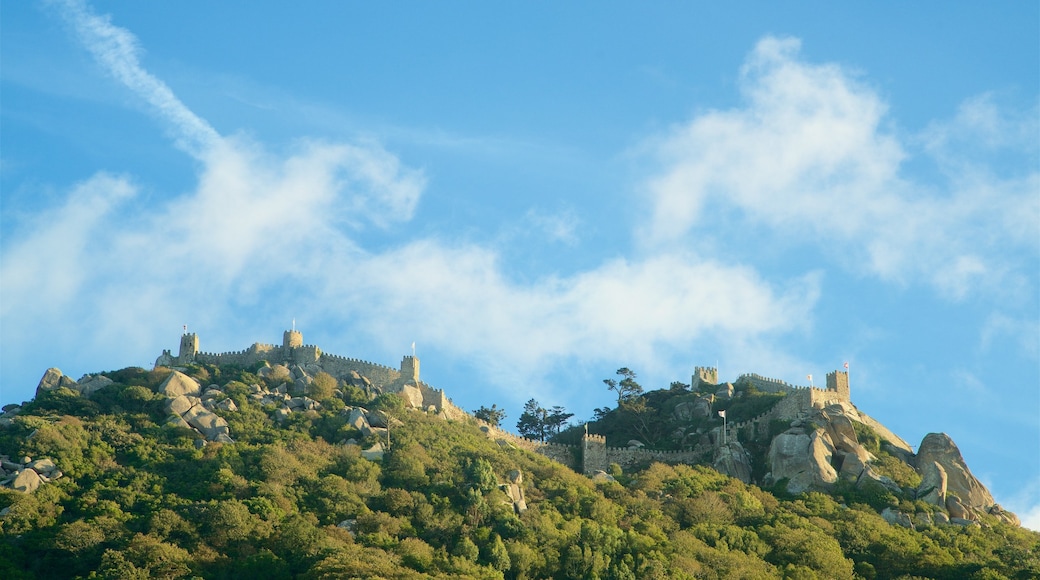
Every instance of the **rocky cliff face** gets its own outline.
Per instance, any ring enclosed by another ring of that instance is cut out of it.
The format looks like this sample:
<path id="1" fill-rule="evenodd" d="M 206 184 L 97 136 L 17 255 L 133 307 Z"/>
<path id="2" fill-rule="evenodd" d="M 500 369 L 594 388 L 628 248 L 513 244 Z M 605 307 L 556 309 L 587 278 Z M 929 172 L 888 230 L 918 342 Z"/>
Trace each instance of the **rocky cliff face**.
<path id="1" fill-rule="evenodd" d="M 813 489 L 828 491 L 841 479 L 862 488 L 874 483 L 892 492 L 898 497 L 922 500 L 939 508 L 938 519 L 968 526 L 979 521 L 981 514 L 990 514 L 1010 523 L 1019 524 L 1017 517 L 997 505 L 989 491 L 971 473 L 952 439 L 944 433 L 930 433 L 923 439 L 916 456 L 906 443 L 872 419 L 861 413 L 852 404 L 842 402 L 804 414 L 793 420 L 789 429 L 775 436 L 770 443 L 766 460 L 769 471 L 763 483 L 770 486 L 785 479 L 787 492 L 798 493 Z M 914 489 L 902 487 L 883 472 L 898 469 L 890 459 L 886 467 L 860 442 L 855 426 L 856 422 L 868 426 L 881 440 L 882 453 L 912 469 L 920 476 L 920 485 Z M 889 508 L 889 519 L 896 524 L 914 526 L 911 516 Z"/>

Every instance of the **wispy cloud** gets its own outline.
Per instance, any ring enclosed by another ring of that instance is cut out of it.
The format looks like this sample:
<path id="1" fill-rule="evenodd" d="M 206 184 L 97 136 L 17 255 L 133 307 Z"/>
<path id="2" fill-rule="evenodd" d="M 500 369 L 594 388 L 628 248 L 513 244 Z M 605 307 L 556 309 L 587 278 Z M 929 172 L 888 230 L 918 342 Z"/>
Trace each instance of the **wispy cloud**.
<path id="1" fill-rule="evenodd" d="M 156 109 L 181 146 L 202 162 L 197 185 L 192 191 L 143 209 L 127 202 L 137 191 L 130 179 L 100 174 L 75 187 L 62 205 L 39 217 L 29 236 L 5 243 L 2 266 L 3 329 L 28 329 L 17 347 L 4 348 L 5 361 L 49 337 L 32 335 L 40 320 L 60 321 L 69 340 L 93 343 L 79 352 L 85 360 L 102 354 L 111 340 L 123 340 L 127 356 L 152 358 L 166 335 L 143 339 L 140 320 L 149 320 L 155 334 L 191 319 L 211 328 L 238 328 L 288 305 L 301 317 L 342 321 L 377 344 L 402 343 L 402 334 L 435 345 L 445 353 L 478 361 L 487 372 L 529 384 L 569 359 L 623 360 L 649 368 L 662 368 L 673 350 L 701 340 L 737 351 L 751 344 L 768 351 L 759 338 L 805 324 L 818 295 L 818 280 L 811 276 L 781 284 L 768 282 L 751 269 L 676 251 L 635 259 L 618 258 L 584 271 L 517 282 L 495 248 L 402 234 L 390 248 L 371 252 L 360 240 L 367 225 L 386 228 L 412 220 L 426 179 L 374 142 L 348 143 L 302 140 L 280 154 L 246 138 L 222 138 L 139 65 L 136 39 L 80 2 L 68 1 L 66 15 L 83 42 L 105 68 Z M 526 218 L 531 225 L 565 243 L 575 243 L 573 215 L 532 212 Z"/>
<path id="2" fill-rule="evenodd" d="M 905 177 L 901 168 L 919 139 L 902 137 L 890 128 L 885 102 L 872 89 L 840 66 L 801 61 L 797 39 L 768 37 L 756 44 L 741 73 L 741 88 L 746 104 L 736 109 L 704 112 L 649 145 L 662 169 L 645 187 L 654 207 L 643 237 L 650 244 L 672 244 L 703 224 L 705 215 L 737 215 L 738 222 L 767 227 L 777 235 L 820 246 L 841 262 L 885 280 L 905 283 L 920 277 L 945 296 L 958 300 L 979 289 L 991 291 L 1018 282 L 1038 251 L 1036 240 L 1040 232 L 1040 175 L 1030 162 L 994 174 L 991 166 L 980 167 L 962 163 L 945 163 L 945 180 L 926 184 Z M 1003 147 L 1012 142 L 1036 142 L 1035 131 L 1023 133 L 986 99 L 967 102 L 955 120 L 928 128 L 925 151 L 945 160 L 958 158 L 956 143 L 980 135 L 990 147 Z"/>
<path id="3" fill-rule="evenodd" d="M 146 71 L 140 64 L 141 49 L 136 37 L 125 29 L 113 25 L 109 17 L 96 15 L 84 0 L 54 0 L 66 22 L 71 26 L 79 40 L 103 69 L 145 101 L 167 124 L 179 146 L 196 157 L 208 150 L 219 138 L 218 132 L 192 112 L 178 99 L 167 85 Z"/>

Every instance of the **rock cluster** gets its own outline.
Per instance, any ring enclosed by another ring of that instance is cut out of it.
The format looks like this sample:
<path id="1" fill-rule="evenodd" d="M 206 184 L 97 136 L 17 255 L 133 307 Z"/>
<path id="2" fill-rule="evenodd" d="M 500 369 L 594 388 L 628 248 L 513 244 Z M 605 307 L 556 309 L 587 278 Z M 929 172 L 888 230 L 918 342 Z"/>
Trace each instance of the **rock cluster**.
<path id="1" fill-rule="evenodd" d="M 36 392 L 36 397 L 42 393 L 56 390 L 62 388 L 67 388 L 77 392 L 85 396 L 89 396 L 95 392 L 113 383 L 112 380 L 102 375 L 86 375 L 76 381 L 64 375 L 60 369 L 54 368 L 50 368 L 45 372 L 38 385 Z"/>
<path id="2" fill-rule="evenodd" d="M 0 414 L 0 427 L 7 426 L 13 424 L 15 418 L 21 411 L 21 406 L 16 404 L 10 404 L 3 406 L 2 411 Z"/>
<path id="3" fill-rule="evenodd" d="M 170 416 L 166 424 L 197 430 L 208 440 L 224 443 L 233 443 L 226 420 L 211 410 L 221 402 L 218 398 L 224 394 L 212 384 L 203 394 L 201 386 L 196 380 L 178 371 L 174 371 L 160 384 L 157 391 L 167 397 L 166 409 Z M 234 404 L 231 400 L 230 405 L 223 402 L 223 408 L 227 410 L 232 408 Z"/>
<path id="4" fill-rule="evenodd" d="M 850 403 L 839 402 L 803 415 L 792 421 L 790 428 L 773 438 L 769 448 L 767 460 L 770 471 L 764 480 L 767 485 L 786 479 L 788 492 L 799 493 L 812 489 L 827 489 L 840 479 L 862 487 L 872 484 L 879 485 L 897 494 L 922 500 L 940 509 L 933 513 L 905 514 L 889 508 L 881 515 L 891 523 L 911 528 L 936 523 L 950 523 L 962 525 L 977 525 L 981 514 L 993 515 L 1008 523 L 1019 525 L 1018 518 L 995 503 L 989 492 L 969 471 L 958 449 L 946 434 L 932 433 L 925 437 L 916 455 L 894 444 L 885 444 L 884 449 L 916 470 L 922 481 L 916 490 L 903 490 L 890 478 L 879 474 L 873 463 L 878 459 L 859 443 L 853 423 L 865 419 Z M 716 469 L 733 475 L 727 463 L 729 454 L 716 451 Z"/>
<path id="5" fill-rule="evenodd" d="M 752 477 L 752 468 L 750 455 L 742 445 L 736 441 L 728 441 L 726 445 L 718 447 L 715 452 L 715 456 L 713 462 L 713 468 L 722 473 L 738 479 L 745 483 L 751 483 Z"/>
<path id="6" fill-rule="evenodd" d="M 23 457 L 18 461 L 14 461 L 6 455 L 0 455 L 0 487 L 5 487 L 26 493 L 31 493 L 43 484 L 48 483 L 63 476 L 62 472 L 49 457 L 33 460 L 29 457 Z"/>
<path id="7" fill-rule="evenodd" d="M 523 481 L 523 477 L 522 472 L 518 469 L 510 471 L 507 475 L 507 482 L 498 486 L 506 495 L 510 501 L 516 514 L 520 514 L 527 510 L 527 505 L 521 485 Z"/>

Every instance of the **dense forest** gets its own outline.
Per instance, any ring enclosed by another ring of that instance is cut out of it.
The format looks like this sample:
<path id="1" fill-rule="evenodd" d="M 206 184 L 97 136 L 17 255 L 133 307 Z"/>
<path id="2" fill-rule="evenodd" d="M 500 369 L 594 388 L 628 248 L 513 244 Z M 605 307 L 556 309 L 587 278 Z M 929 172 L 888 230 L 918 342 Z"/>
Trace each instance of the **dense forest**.
<path id="1" fill-rule="evenodd" d="M 166 398 L 156 390 L 171 370 L 131 368 L 103 374 L 115 382 L 86 396 L 66 387 L 41 392 L 0 427 L 0 454 L 13 460 L 49 458 L 62 472 L 30 493 L 0 489 L 0 577 L 5 578 L 637 578 L 912 578 L 987 579 L 1040 577 L 1040 534 L 992 519 L 973 526 L 935 525 L 910 529 L 886 523 L 875 506 L 858 498 L 815 491 L 794 495 L 749 485 L 703 466 L 653 464 L 624 473 L 614 465 L 608 477 L 588 478 L 546 458 L 490 439 L 473 420 L 449 421 L 439 414 L 402 409 L 391 394 L 377 395 L 321 376 L 309 396 L 320 404 L 276 420 L 273 407 L 250 395 L 259 387 L 277 389 L 279 377 L 253 369 L 195 366 L 184 371 L 203 385 L 216 385 L 225 404 L 212 407 L 226 421 L 234 443 L 206 441 L 193 429 L 170 423 Z M 359 430 L 348 411 L 359 406 L 381 410 L 389 430 Z M 641 426 L 638 413 L 629 413 L 611 437 L 626 437 Z M 674 384 L 671 394 L 643 398 L 649 407 L 683 394 Z M 381 458 L 366 459 L 362 452 L 379 442 L 388 447 Z M 525 510 L 505 490 L 511 483 L 522 489 Z M 605 429 L 614 409 L 596 413 Z M 768 405 L 764 397 L 741 404 Z"/>

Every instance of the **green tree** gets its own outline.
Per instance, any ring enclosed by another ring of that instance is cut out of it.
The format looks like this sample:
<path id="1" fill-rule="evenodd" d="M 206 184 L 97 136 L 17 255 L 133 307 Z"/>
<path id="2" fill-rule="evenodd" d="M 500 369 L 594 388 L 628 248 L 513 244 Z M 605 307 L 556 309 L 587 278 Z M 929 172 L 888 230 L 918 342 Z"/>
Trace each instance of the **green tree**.
<path id="1" fill-rule="evenodd" d="M 636 381 L 636 374 L 625 366 L 616 371 L 616 374 L 620 376 L 621 380 L 613 379 L 604 379 L 603 382 L 608 386 L 608 390 L 617 392 L 618 400 L 618 409 L 622 408 L 626 402 L 642 394 L 644 389 Z"/>
<path id="2" fill-rule="evenodd" d="M 399 419 L 405 408 L 404 402 L 402 398 L 396 394 L 392 393 L 383 393 L 376 398 L 371 406 L 372 410 L 378 413 L 384 417 L 386 425 L 386 443 L 388 450 L 391 446 L 391 434 L 392 424 Z"/>
<path id="3" fill-rule="evenodd" d="M 549 411 L 546 417 L 546 430 L 558 435 L 568 420 L 575 414 L 571 413 L 567 413 L 565 409 L 561 406 L 554 406 Z"/>
<path id="4" fill-rule="evenodd" d="M 323 371 L 315 375 L 309 387 L 310 394 L 311 398 L 320 401 L 325 401 L 332 398 L 339 383 L 333 376 Z"/>
<path id="5" fill-rule="evenodd" d="M 501 422 L 506 416 L 504 409 L 498 408 L 496 404 L 493 404 L 491 408 L 489 408 L 482 406 L 473 413 L 475 417 L 484 421 L 495 427 L 499 427 Z"/>
<path id="6" fill-rule="evenodd" d="M 524 406 L 524 411 L 521 415 L 517 424 L 517 428 L 520 434 L 528 438 L 544 441 L 548 432 L 548 422 L 549 411 L 541 407 L 539 403 L 534 399 L 530 399 Z"/>

